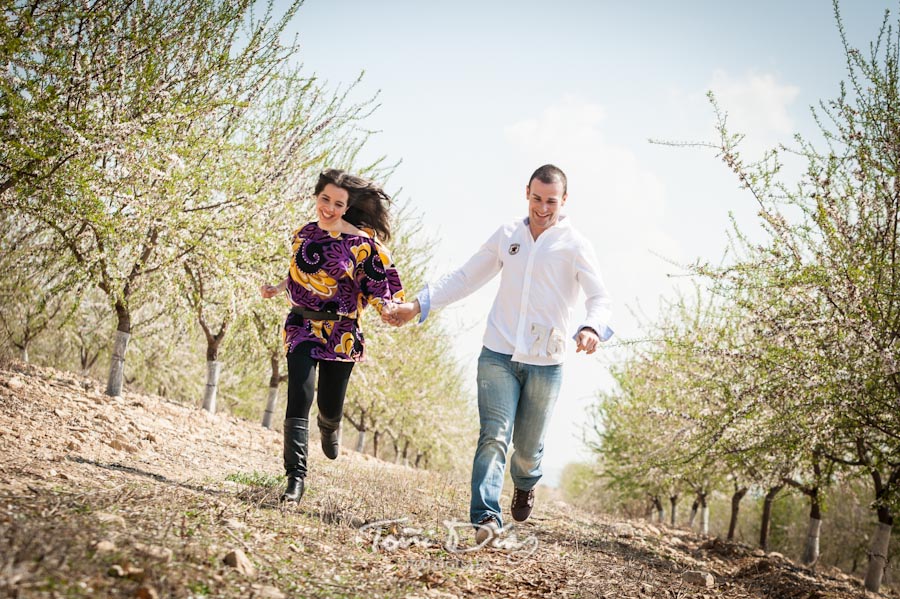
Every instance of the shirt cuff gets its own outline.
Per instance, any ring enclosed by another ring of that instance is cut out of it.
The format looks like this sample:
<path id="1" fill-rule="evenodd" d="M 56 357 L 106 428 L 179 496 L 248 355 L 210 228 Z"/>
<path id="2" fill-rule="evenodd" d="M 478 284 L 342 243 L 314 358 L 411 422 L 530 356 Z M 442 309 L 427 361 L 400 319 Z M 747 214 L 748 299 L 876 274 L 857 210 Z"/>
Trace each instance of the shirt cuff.
<path id="1" fill-rule="evenodd" d="M 578 334 L 581 330 L 585 328 L 589 328 L 593 330 L 597 333 L 600 340 L 602 342 L 608 341 L 615 333 L 609 327 L 605 325 L 598 327 L 591 325 L 581 325 L 577 330 L 575 335 L 573 335 L 573 339 L 576 339 Z"/>
<path id="2" fill-rule="evenodd" d="M 420 306 L 420 313 L 418 321 L 419 324 L 423 323 L 427 318 L 430 312 L 431 307 L 430 290 L 427 284 L 419 293 L 416 298 Z"/>

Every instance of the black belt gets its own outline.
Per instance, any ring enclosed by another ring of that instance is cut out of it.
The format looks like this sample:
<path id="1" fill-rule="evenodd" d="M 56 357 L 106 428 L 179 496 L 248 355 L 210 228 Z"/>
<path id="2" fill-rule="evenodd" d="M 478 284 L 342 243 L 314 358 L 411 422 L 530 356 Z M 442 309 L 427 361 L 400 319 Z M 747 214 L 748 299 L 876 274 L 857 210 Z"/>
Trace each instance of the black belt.
<path id="1" fill-rule="evenodd" d="M 317 320 L 339 321 L 341 320 L 348 319 L 350 318 L 336 313 L 307 310 L 296 306 L 291 306 L 291 312 L 306 319 Z"/>

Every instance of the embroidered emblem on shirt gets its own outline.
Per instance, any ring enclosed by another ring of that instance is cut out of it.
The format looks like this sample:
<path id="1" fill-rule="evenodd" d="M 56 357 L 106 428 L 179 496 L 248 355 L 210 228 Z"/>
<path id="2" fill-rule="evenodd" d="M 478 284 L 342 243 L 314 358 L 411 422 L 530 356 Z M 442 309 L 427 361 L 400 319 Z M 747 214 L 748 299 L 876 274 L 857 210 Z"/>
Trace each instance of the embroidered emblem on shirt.
<path id="1" fill-rule="evenodd" d="M 518 243 L 514 243 L 509 246 L 508 251 L 509 255 L 513 255 L 517 254 L 520 248 L 520 244 Z"/>

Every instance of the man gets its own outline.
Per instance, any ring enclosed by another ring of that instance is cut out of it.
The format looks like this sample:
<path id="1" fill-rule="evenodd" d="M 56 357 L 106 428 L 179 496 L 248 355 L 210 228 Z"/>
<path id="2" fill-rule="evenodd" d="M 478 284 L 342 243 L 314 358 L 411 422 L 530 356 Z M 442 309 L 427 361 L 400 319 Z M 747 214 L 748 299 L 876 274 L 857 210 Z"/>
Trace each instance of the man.
<path id="1" fill-rule="evenodd" d="M 529 216 L 500 227 L 466 264 L 424 288 L 415 301 L 397 305 L 382 316 L 385 321 L 399 326 L 420 313 L 419 323 L 426 319 L 431 309 L 441 308 L 472 293 L 500 272 L 501 283 L 487 322 L 477 376 L 480 433 L 472 470 L 470 520 L 476 527 L 476 541 L 483 544 L 501 531 L 502 517 L 499 503 L 510 439 L 514 447 L 509 466 L 515 489 L 510 512 L 515 521 L 525 521 L 533 509 L 535 484 L 540 480 L 544 438 L 560 387 L 566 338 L 579 287 L 586 293 L 586 319 L 574 332 L 578 352 L 594 353 L 600 341 L 606 341 L 613 333 L 607 326 L 610 300 L 600 276 L 591 244 L 559 213 L 567 201 L 567 181 L 564 172 L 550 163 L 535 170 L 526 187 Z"/>

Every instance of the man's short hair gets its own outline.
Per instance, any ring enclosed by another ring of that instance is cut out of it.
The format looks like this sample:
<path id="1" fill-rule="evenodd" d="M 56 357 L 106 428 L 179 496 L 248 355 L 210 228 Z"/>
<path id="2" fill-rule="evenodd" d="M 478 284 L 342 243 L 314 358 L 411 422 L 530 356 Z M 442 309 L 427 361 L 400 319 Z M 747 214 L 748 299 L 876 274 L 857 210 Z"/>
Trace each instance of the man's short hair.
<path id="1" fill-rule="evenodd" d="M 532 181 L 536 179 L 546 184 L 551 184 L 558 181 L 562 183 L 564 196 L 567 192 L 567 178 L 564 172 L 558 167 L 552 164 L 545 164 L 534 171 L 529 180 L 528 185 L 530 187 Z"/>

